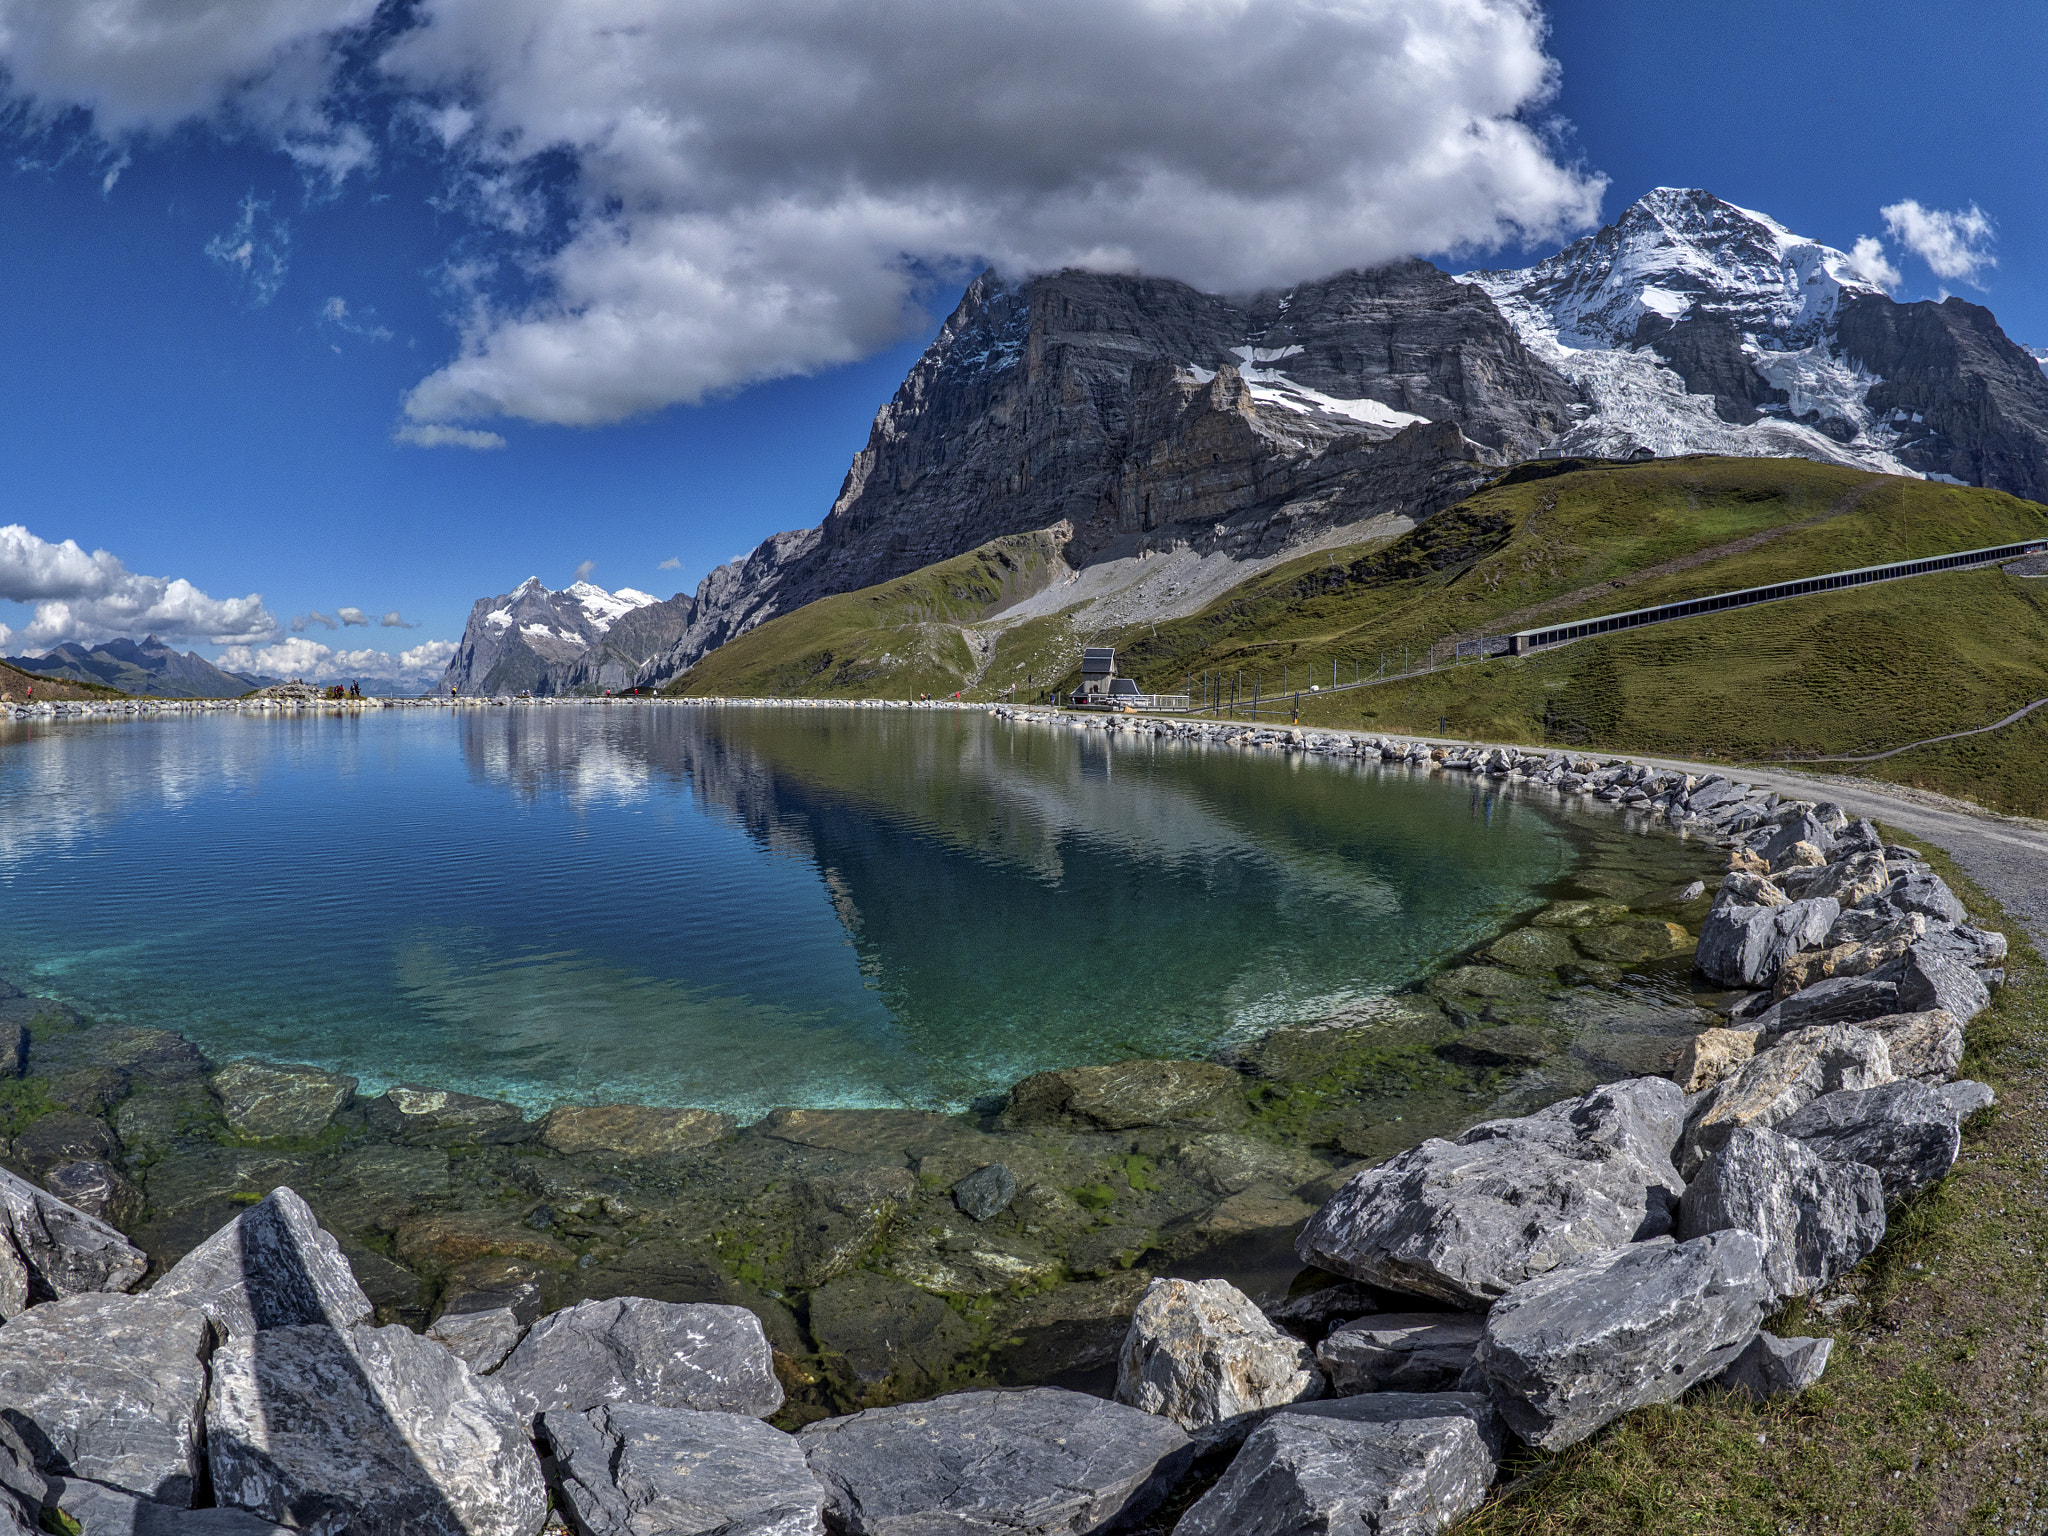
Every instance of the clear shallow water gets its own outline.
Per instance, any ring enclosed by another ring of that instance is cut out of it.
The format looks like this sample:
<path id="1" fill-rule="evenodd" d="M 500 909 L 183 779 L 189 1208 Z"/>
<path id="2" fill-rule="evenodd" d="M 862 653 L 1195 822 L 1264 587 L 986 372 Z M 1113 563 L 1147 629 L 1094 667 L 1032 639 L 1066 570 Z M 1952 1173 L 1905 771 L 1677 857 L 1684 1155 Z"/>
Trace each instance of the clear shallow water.
<path id="1" fill-rule="evenodd" d="M 1574 865 L 1572 840 L 1530 805 L 1407 771 L 1014 725 L 977 714 L 614 706 L 275 718 L 224 716 L 0 726 L 0 973 L 93 1014 L 184 1031 L 218 1061 L 245 1054 L 320 1064 L 361 1076 L 366 1091 L 415 1080 L 545 1107 L 559 1101 L 694 1104 L 753 1115 L 780 1104 L 954 1107 L 1038 1069 L 1141 1056 L 1204 1054 L 1226 1036 L 1358 1011 L 1496 931 Z"/>

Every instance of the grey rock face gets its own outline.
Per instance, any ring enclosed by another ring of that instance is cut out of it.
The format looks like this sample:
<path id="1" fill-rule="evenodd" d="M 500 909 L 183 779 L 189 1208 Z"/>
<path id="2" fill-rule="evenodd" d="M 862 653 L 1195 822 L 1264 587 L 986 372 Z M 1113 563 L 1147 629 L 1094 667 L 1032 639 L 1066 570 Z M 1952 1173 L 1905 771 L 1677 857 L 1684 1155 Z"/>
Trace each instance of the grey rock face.
<path id="1" fill-rule="evenodd" d="M 1743 1126 L 1735 1130 L 1690 1183 L 1681 1202 L 1677 1235 L 1682 1241 L 1724 1230 L 1746 1231 L 1757 1239 L 1762 1249 L 1764 1274 L 1776 1300 L 1814 1293 L 1873 1252 L 1885 1233 L 1884 1189 L 1876 1171 L 1859 1163 L 1828 1161 L 1797 1141 L 1767 1130 Z"/>
<path id="2" fill-rule="evenodd" d="M 213 1086 L 221 1100 L 223 1117 L 240 1135 L 262 1139 L 309 1139 L 318 1136 L 353 1099 L 358 1080 L 305 1065 L 281 1065 L 252 1059 L 231 1063 L 214 1075 Z"/>
<path id="3" fill-rule="evenodd" d="M 1168 1420 L 1125 1406 L 1061 1389 L 1036 1388 L 1017 1392 L 967 1392 L 813 1423 L 798 1435 L 811 1472 L 824 1485 L 829 1528 L 854 1536 L 1081 1536 L 1136 1521 L 1157 1507 L 1185 1471 L 1193 1452 L 1187 1436 Z"/>
<path id="4" fill-rule="evenodd" d="M 46 1500 L 81 1526 L 81 1536 L 293 1536 L 289 1529 L 243 1511 L 223 1508 L 190 1509 L 159 1503 L 84 1478 L 51 1478 Z"/>
<path id="5" fill-rule="evenodd" d="M 1392 1393 L 1379 1396 L 1403 1398 L 1400 1405 L 1383 1405 L 1366 1396 L 1320 1405 L 1324 1413 L 1278 1413 L 1253 1434 L 1222 1477 L 1175 1526 L 1175 1536 L 1307 1536 L 1311 1533 L 1384 1533 L 1393 1536 L 1432 1536 L 1482 1503 L 1498 1469 L 1498 1451 L 1482 1424 L 1494 1416 L 1482 1401 L 1463 1395 L 1426 1396 Z"/>
<path id="6" fill-rule="evenodd" d="M 1883 1084 L 1893 1080 L 1888 1049 L 1882 1037 L 1849 1025 L 1799 1031 L 1755 1056 L 1731 1076 L 1708 1089 L 1690 1105 L 1675 1161 L 1680 1172 L 1690 1177 L 1739 1125 L 1773 1128 L 1822 1094 Z"/>
<path id="7" fill-rule="evenodd" d="M 1817 897 L 1777 906 L 1716 905 L 1702 925 L 1695 963 L 1703 975 L 1724 986 L 1749 988 L 1769 985 L 1785 961 L 1798 951 L 1820 945 L 1840 914 L 1840 904 L 1832 897 Z"/>
<path id="8" fill-rule="evenodd" d="M 153 1500 L 190 1505 L 199 1479 L 209 1331 L 203 1312 L 148 1297 L 84 1295 L 36 1306 L 0 1327 L 0 1416 L 21 1436 L 44 1471 L 94 1479 Z"/>
<path id="9" fill-rule="evenodd" d="M 1887 1199 L 1901 1198 L 1944 1176 L 1953 1165 L 1961 1147 L 1958 1120 L 1943 1093 L 1917 1081 L 1905 1080 L 1866 1090 L 1837 1092 L 1818 1097 L 1777 1127 L 1786 1136 L 1797 1139 L 1824 1159 L 1870 1166 L 1880 1175 Z"/>
<path id="10" fill-rule="evenodd" d="M 229 1336 L 245 1336 L 265 1329 L 317 1323 L 344 1329 L 368 1319 L 374 1311 L 335 1239 L 320 1227 L 309 1207 L 293 1190 L 281 1186 L 189 1252 L 151 1287 L 149 1296 L 203 1308 Z"/>
<path id="11" fill-rule="evenodd" d="M 1895 1015 L 1866 1022 L 1862 1027 L 1885 1038 L 1894 1071 L 1900 1077 L 1909 1077 L 1936 1085 L 1949 1081 L 1958 1067 L 1965 1047 L 1961 1024 L 1944 1010 L 1938 1009 L 1925 1012 Z"/>
<path id="12" fill-rule="evenodd" d="M 1486 1319 L 1477 1313 L 1386 1313 L 1363 1318 L 1331 1332 L 1316 1349 L 1316 1357 L 1339 1394 L 1393 1392 L 1428 1393 L 1452 1390 L 1471 1365 Z"/>
<path id="13" fill-rule="evenodd" d="M 1732 1391 L 1742 1392 L 1758 1401 L 1802 1391 L 1820 1381 L 1832 1349 L 1832 1338 L 1804 1338 L 1782 1339 L 1764 1330 L 1716 1380 Z"/>
<path id="14" fill-rule="evenodd" d="M 771 1350 L 758 1318 L 741 1307 L 712 1304 L 671 1304 L 632 1296 L 580 1303 L 539 1320 L 492 1378 L 526 1416 L 549 1410 L 580 1411 L 612 1403 L 627 1402 L 765 1417 L 779 1410 L 785 1397 L 773 1371 Z"/>
<path id="15" fill-rule="evenodd" d="M 216 1500 L 315 1536 L 532 1536 L 546 1519 L 546 1488 L 524 1424 L 495 1389 L 480 1382 L 446 1350 L 402 1327 L 340 1329 L 317 1325 L 277 1327 L 231 1339 L 215 1353 L 207 1409 L 206 1451 Z"/>
<path id="16" fill-rule="evenodd" d="M 1907 875 L 1894 882 L 1887 894 L 1888 903 L 1901 912 L 1922 914 L 1932 919 L 1952 924 L 1961 924 L 1967 921 L 1967 911 L 1960 900 L 1940 877 L 1927 873 Z"/>
<path id="17" fill-rule="evenodd" d="M 1984 982 L 1972 968 L 1941 953 L 1929 951 L 1917 944 L 1909 950 L 1901 963 L 1898 978 L 1899 1010 L 1917 1012 L 1941 1009 L 1962 1025 L 1989 1006 L 1989 992 Z"/>
<path id="18" fill-rule="evenodd" d="M 1199 1450 L 1236 1442 L 1265 1413 L 1286 1404 L 1323 1396 L 1325 1383 L 1307 1346 L 1274 1326 L 1247 1297 L 1223 1280 L 1153 1280 L 1136 1310 L 1119 1357 L 1116 1401 L 1171 1419 L 1195 1438 Z"/>
<path id="19" fill-rule="evenodd" d="M 1774 1039 L 1801 1030 L 1857 1023 L 1903 1011 L 1897 979 L 1897 962 L 1863 975 L 1830 977 L 1805 988 L 1774 1005 L 1755 1021 L 1766 1038 Z"/>
<path id="20" fill-rule="evenodd" d="M 811 1474 L 797 1439 L 747 1416 L 622 1403 L 579 1413 L 553 1412 L 542 1416 L 539 1429 L 554 1451 L 558 1487 L 578 1530 L 594 1536 L 823 1536 L 823 1488 Z"/>
<path id="21" fill-rule="evenodd" d="M 1673 1400 L 1692 1385 L 1727 1368 L 1757 1334 L 1770 1293 L 1759 1244 L 1748 1232 L 1725 1231 L 1683 1242 L 1636 1245 L 1596 1254 L 1526 1282 L 1495 1303 L 1476 1357 L 1476 1369 L 1508 1426 L 1531 1444 L 1551 1451 L 1576 1442 L 1622 1414 L 1649 1404 Z"/>
<path id="22" fill-rule="evenodd" d="M 1754 849 L 1766 863 L 1775 866 L 1793 852 L 1798 845 L 1805 844 L 1826 856 L 1835 841 L 1828 828 L 1810 811 L 1786 822 Z"/>
<path id="23" fill-rule="evenodd" d="M 500 1366 L 525 1334 L 526 1327 L 510 1307 L 501 1307 L 476 1312 L 443 1314 L 428 1327 L 425 1335 L 441 1344 L 477 1374 L 488 1374 Z"/>
<path id="24" fill-rule="evenodd" d="M 1350 1180 L 1312 1218 L 1295 1247 L 1305 1262 L 1371 1283 L 1434 1297 L 1458 1308 L 1482 1308 L 1520 1283 L 1581 1255 L 1668 1232 L 1682 1183 L 1669 1158 L 1686 1103 L 1678 1086 L 1664 1079 L 1642 1079 L 1607 1086 L 1522 1119 L 1487 1122 L 1468 1130 L 1455 1143 L 1431 1139 Z"/>
<path id="25" fill-rule="evenodd" d="M 49 1492 L 47 1481 L 36 1468 L 33 1456 L 4 1418 L 0 1416 L 0 1536 L 40 1536 L 42 1511 Z"/>
<path id="26" fill-rule="evenodd" d="M 1925 955 L 1939 955 L 1969 967 L 1978 969 L 1997 966 L 2009 957 L 2009 945 L 2004 933 L 1979 929 L 1966 923 L 1952 926 L 1940 923 L 1928 923 L 1922 936 L 1913 947 Z"/>
<path id="27" fill-rule="evenodd" d="M 954 1185 L 952 1191 L 955 1202 L 961 1211 L 977 1221 L 987 1221 L 1007 1208 L 1017 1193 L 1016 1179 L 1004 1165 L 997 1163 L 982 1168 L 962 1179 Z"/>
<path id="28" fill-rule="evenodd" d="M 688 627 L 697 610 L 695 600 L 681 593 L 662 603 L 649 600 L 646 594 L 609 593 L 583 581 L 553 592 L 533 577 L 512 592 L 475 602 L 461 641 L 443 677 L 440 691 L 455 689 L 466 695 L 530 692 L 544 696 L 628 686 L 641 665 L 673 643 Z"/>
<path id="29" fill-rule="evenodd" d="M 0 1318 L 12 1317 L 34 1301 L 82 1294 L 126 1291 L 140 1279 L 148 1264 L 144 1254 L 107 1223 L 76 1209 L 13 1174 L 0 1169 Z"/>

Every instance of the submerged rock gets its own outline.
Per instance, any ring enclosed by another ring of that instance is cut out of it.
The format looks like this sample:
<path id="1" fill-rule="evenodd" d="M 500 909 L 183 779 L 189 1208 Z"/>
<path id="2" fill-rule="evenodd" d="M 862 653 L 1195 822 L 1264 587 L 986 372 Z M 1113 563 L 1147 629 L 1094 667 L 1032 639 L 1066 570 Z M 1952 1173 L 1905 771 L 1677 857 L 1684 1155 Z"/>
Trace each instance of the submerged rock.
<path id="1" fill-rule="evenodd" d="M 321 1228 L 309 1207 L 291 1188 L 281 1186 L 189 1252 L 150 1288 L 149 1296 L 202 1308 L 229 1336 L 243 1337 L 265 1329 L 311 1324 L 345 1329 L 368 1319 L 374 1311 L 334 1237 Z"/>
<path id="2" fill-rule="evenodd" d="M 1747 1232 L 1726 1231 L 1680 1243 L 1633 1244 L 1583 1258 L 1523 1283 L 1501 1298 L 1491 1310 L 1475 1363 L 1493 1401 L 1513 1431 L 1539 1449 L 1556 1450 L 1585 1438 L 1618 1416 L 1641 1406 L 1673 1400 L 1694 1384 L 1725 1370 L 1756 1336 L 1770 1295 L 1758 1242 Z"/>
<path id="3" fill-rule="evenodd" d="M 1014 1088 L 1004 1121 L 1013 1126 L 1081 1124 L 1111 1131 L 1232 1118 L 1242 1111 L 1242 1078 L 1228 1067 L 1203 1061 L 1152 1060 L 1040 1073 L 1026 1079 Z"/>
<path id="4" fill-rule="evenodd" d="M 125 1292 L 139 1280 L 147 1267 L 147 1257 L 109 1224 L 71 1206 L 13 1174 L 0 1169 L 0 1320 L 17 1315 L 34 1300 L 94 1293 Z"/>
<path id="5" fill-rule="evenodd" d="M 1275 1327 L 1244 1294 L 1223 1280 L 1154 1279 L 1135 1311 L 1119 1359 L 1116 1401 L 1171 1419 L 1194 1438 L 1200 1451 L 1237 1442 L 1263 1414 L 1279 1406 L 1322 1396 L 1325 1389 L 1313 1355 L 1303 1343 Z"/>
<path id="6" fill-rule="evenodd" d="M 970 1392 L 822 1421 L 806 1427 L 798 1437 L 811 1471 L 825 1487 L 829 1528 L 849 1536 L 928 1536 L 987 1532 L 994 1536 L 1080 1536 L 1136 1522 L 1159 1505 L 1187 1467 L 1192 1451 L 1188 1437 L 1171 1421 L 1100 1399 L 1052 1387 L 1012 1392 Z"/>
<path id="7" fill-rule="evenodd" d="M 940 1391 L 974 1338 L 974 1329 L 946 1303 L 907 1284 L 863 1271 L 850 1274 L 811 1293 L 810 1330 L 829 1370 L 837 1377 L 846 1396 L 856 1403 L 882 1401 Z"/>
<path id="8" fill-rule="evenodd" d="M 44 1184 L 49 1193 L 76 1209 L 120 1227 L 130 1226 L 142 1216 L 144 1208 L 143 1193 L 119 1170 L 102 1159 L 82 1159 L 55 1165 L 44 1174 Z"/>
<path id="9" fill-rule="evenodd" d="M 383 1134 L 402 1140 L 422 1140 L 438 1144 L 456 1141 L 507 1142 L 525 1140 L 535 1131 L 512 1104 L 450 1091 L 412 1085 L 398 1085 L 361 1105 L 367 1122 Z"/>
<path id="10" fill-rule="evenodd" d="M 207 1410 L 206 1451 L 216 1500 L 311 1533 L 388 1532 L 396 1536 L 536 1536 L 546 1517 L 548 1496 L 523 1420 L 441 1346 L 400 1326 L 340 1328 L 317 1324 L 273 1328 L 229 1340 L 214 1356 Z"/>
<path id="11" fill-rule="evenodd" d="M 37 1306 L 0 1326 L 0 1417 L 24 1436 L 43 1471 L 92 1479 L 150 1499 L 189 1506 L 201 1482 L 202 1423 L 211 1339 L 207 1317 L 197 1309 L 147 1296 L 80 1295 Z"/>
<path id="12" fill-rule="evenodd" d="M 563 1106 L 552 1110 L 538 1122 L 539 1139 L 552 1150 L 568 1156 L 596 1153 L 639 1159 L 661 1158 L 714 1143 L 732 1132 L 736 1123 L 731 1115 L 698 1109 L 659 1108 L 641 1105 Z"/>
<path id="13" fill-rule="evenodd" d="M 258 1139 L 309 1139 L 319 1136 L 353 1100 L 357 1084 L 355 1077 L 333 1074 L 311 1066 L 272 1063 L 253 1059 L 234 1062 L 215 1073 L 212 1082 L 228 1124 L 238 1135 Z"/>
<path id="14" fill-rule="evenodd" d="M 1885 1233 L 1884 1188 L 1876 1170 L 1856 1162 L 1827 1161 L 1791 1137 L 1752 1127 L 1738 1128 L 1698 1172 L 1681 1201 L 1677 1235 L 1681 1241 L 1725 1230 L 1748 1231 L 1761 1244 L 1765 1277 L 1776 1300 L 1818 1292 L 1875 1250 Z"/>
<path id="15" fill-rule="evenodd" d="M 747 1416 L 623 1403 L 577 1413 L 554 1411 L 541 1416 L 540 1431 L 554 1452 L 557 1485 L 577 1530 L 592 1536 L 823 1536 L 824 1490 L 808 1468 L 797 1439 Z"/>
<path id="16" fill-rule="evenodd" d="M 674 1304 L 633 1297 L 584 1302 L 540 1319 L 492 1377 L 519 1411 L 528 1417 L 547 1410 L 580 1411 L 610 1403 L 631 1402 L 767 1417 L 782 1407 L 784 1396 L 773 1370 L 770 1347 L 757 1317 L 738 1307 L 710 1304 Z"/>

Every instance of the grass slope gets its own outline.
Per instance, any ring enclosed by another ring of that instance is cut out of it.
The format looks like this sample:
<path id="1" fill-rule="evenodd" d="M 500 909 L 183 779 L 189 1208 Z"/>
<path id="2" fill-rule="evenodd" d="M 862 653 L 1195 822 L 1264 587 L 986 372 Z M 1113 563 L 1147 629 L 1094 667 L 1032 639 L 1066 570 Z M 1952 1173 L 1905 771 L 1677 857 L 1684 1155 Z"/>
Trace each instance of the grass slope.
<path id="1" fill-rule="evenodd" d="M 970 686 L 985 670 L 984 654 L 968 637 L 966 627 L 1039 591 L 1064 572 L 1058 540 L 1045 531 L 1006 537 L 908 575 L 858 591 L 827 597 L 755 627 L 711 653 L 661 691 L 672 696 L 908 697 L 925 691 L 941 697 Z M 1047 665 L 1064 666 L 1061 654 Z"/>

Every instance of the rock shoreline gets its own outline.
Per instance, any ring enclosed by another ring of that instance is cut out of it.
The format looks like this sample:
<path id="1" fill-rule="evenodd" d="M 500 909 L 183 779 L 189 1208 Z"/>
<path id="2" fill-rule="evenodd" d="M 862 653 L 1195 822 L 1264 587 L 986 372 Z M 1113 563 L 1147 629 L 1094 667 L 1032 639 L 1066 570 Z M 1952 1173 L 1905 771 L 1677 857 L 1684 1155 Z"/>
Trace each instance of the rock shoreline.
<path id="1" fill-rule="evenodd" d="M 1786 1298 L 1825 1290 L 1877 1245 L 1889 1206 L 1944 1174 L 1988 1088 L 1954 1081 L 1965 1026 L 2002 982 L 2003 937 L 1978 928 L 1925 863 L 1829 806 L 1572 755 L 1083 716 L 1087 727 L 1391 760 L 1587 797 L 1730 849 L 1720 889 L 1553 903 L 1474 959 L 1368 1017 L 1278 1030 L 1213 1062 L 1140 1062 L 1039 1074 L 975 1116 L 785 1109 L 746 1129 L 711 1111 L 568 1105 L 535 1122 L 500 1102 L 410 1085 L 359 1101 L 352 1079 L 286 1063 L 209 1064 L 176 1035 L 94 1024 L 32 998 L 1 1000 L 1 1062 L 37 1110 L 12 1122 L 0 1196 L 0 1529 L 36 1530 L 41 1506 L 163 1530 L 538 1532 L 553 1503 L 584 1531 L 1099 1531 L 1147 1517 L 1198 1464 L 1212 1481 L 1176 1530 L 1433 1529 L 1480 1503 L 1514 1442 L 1555 1449 L 1709 1379 L 1759 1396 L 1809 1385 L 1825 1366 L 1826 1341 L 1776 1340 L 1761 1323 Z M 1381 1075 L 1421 1060 L 1457 1074 L 1489 1118 L 1396 1150 L 1387 1126 L 1345 1119 Z M 1663 1070 L 1574 1085 L 1543 1019 L 1596 994 L 1670 1058 Z M 1305 1273 L 1266 1295 L 1132 1266 L 1199 1266 L 1218 1239 L 1294 1231 Z M 1713 1012 L 1631 993 L 1631 976 L 1677 958 L 1720 990 Z M 1116 1364 L 1116 1400 L 1039 1383 Z"/>

